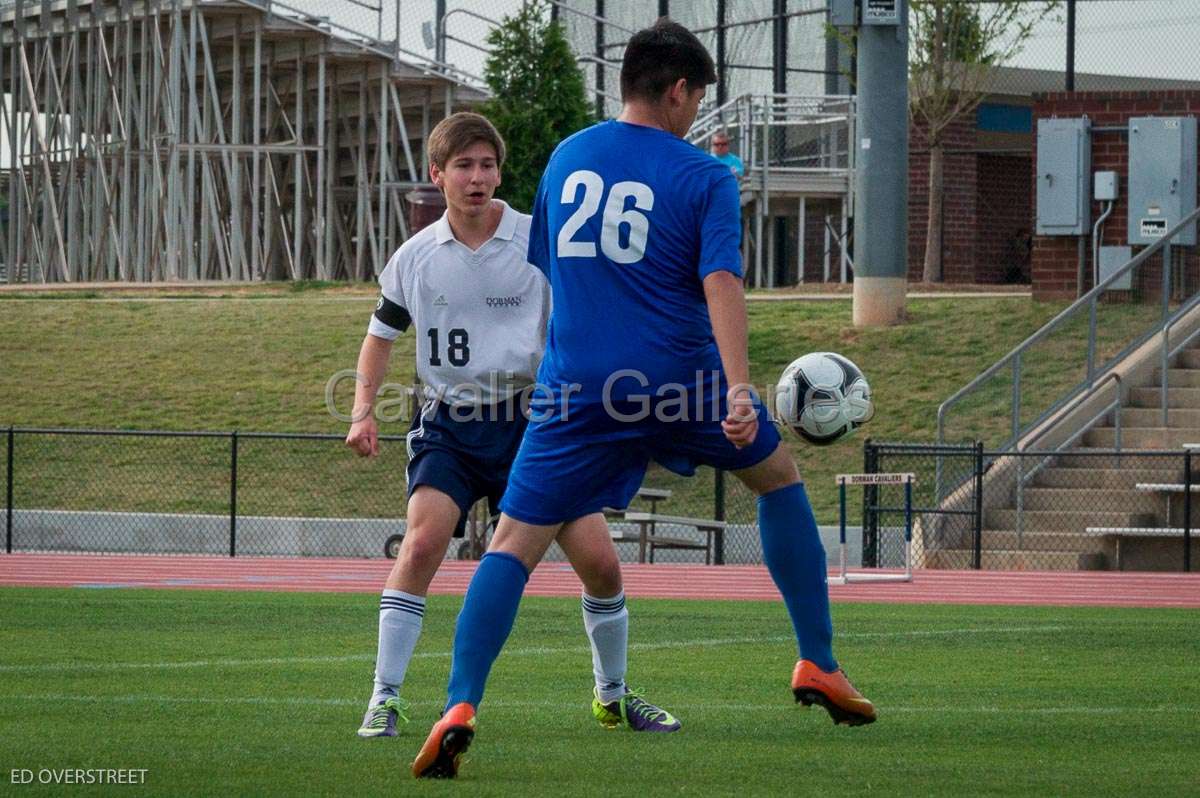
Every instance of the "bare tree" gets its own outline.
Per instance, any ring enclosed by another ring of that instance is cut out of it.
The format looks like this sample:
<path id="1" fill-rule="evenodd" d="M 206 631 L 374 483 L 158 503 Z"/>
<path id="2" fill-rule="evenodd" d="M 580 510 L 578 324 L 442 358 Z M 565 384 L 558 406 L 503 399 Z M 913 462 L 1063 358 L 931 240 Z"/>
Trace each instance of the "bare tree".
<path id="1" fill-rule="evenodd" d="M 910 114 L 915 127 L 923 133 L 929 145 L 929 181 L 928 220 L 923 275 L 925 282 L 940 282 L 943 278 L 942 237 L 943 229 L 944 139 L 947 128 L 957 119 L 974 111 L 984 97 L 987 80 L 994 70 L 1017 55 L 1037 24 L 1059 8 L 1059 0 L 1006 0 L 982 3 L 965 0 L 910 0 L 909 32 Z"/>

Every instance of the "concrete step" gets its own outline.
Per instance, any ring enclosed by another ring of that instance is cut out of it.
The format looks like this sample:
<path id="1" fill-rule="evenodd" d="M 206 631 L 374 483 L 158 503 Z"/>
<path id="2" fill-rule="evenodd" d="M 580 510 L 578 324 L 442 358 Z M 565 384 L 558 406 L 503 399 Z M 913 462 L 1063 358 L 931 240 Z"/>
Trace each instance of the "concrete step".
<path id="1" fill-rule="evenodd" d="M 1160 408 L 1126 408 L 1121 411 L 1121 422 L 1124 429 L 1161 427 L 1162 421 L 1162 413 Z M 1193 409 L 1169 408 L 1167 415 L 1167 427 L 1176 428 L 1187 428 L 1200 430 L 1200 408 Z"/>
<path id="2" fill-rule="evenodd" d="M 1176 355 L 1174 363 L 1172 365 L 1177 368 L 1194 369 L 1200 369 L 1200 349 L 1190 348 L 1183 350 Z"/>
<path id="3" fill-rule="evenodd" d="M 1089 471 L 1107 469 L 1130 469 L 1150 471 L 1176 469 L 1181 477 L 1184 460 L 1182 450 L 1177 456 L 1163 455 L 1147 456 L 1125 447 L 1121 453 L 1108 451 L 1111 447 L 1092 446 L 1075 447 L 1056 457 L 1053 467 L 1064 469 Z"/>
<path id="4" fill-rule="evenodd" d="M 1140 512 L 1098 511 L 1084 509 L 1066 510 L 1028 510 L 1023 513 L 1022 529 L 1035 532 L 1082 533 L 1090 526 L 1154 526 L 1158 524 L 1156 516 L 1151 513 Z M 1010 508 L 984 510 L 983 528 L 991 530 L 1017 529 L 1017 510 Z"/>
<path id="5" fill-rule="evenodd" d="M 1182 460 L 1177 468 L 1157 468 L 1149 467 L 1162 463 L 1146 462 L 1139 464 L 1136 460 L 1126 459 L 1129 464 L 1127 468 L 1094 467 L 1100 462 L 1107 466 L 1109 462 L 1106 457 L 1103 461 L 1093 461 L 1091 465 L 1071 468 L 1058 465 L 1046 468 L 1036 476 L 1032 486 L 1040 488 L 1087 488 L 1107 490 L 1132 490 L 1137 482 L 1174 482 L 1182 479 Z"/>
<path id="6" fill-rule="evenodd" d="M 981 565 L 984 570 L 1024 570 L 1075 571 L 1081 569 L 1081 554 L 1077 552 L 1026 550 L 998 550 L 982 552 Z M 969 569 L 973 567 L 973 551 L 969 549 L 926 550 L 923 566 L 927 568 L 936 569 Z"/>
<path id="7" fill-rule="evenodd" d="M 1025 550 L 1067 552 L 1080 552 L 1101 551 L 1103 547 L 1102 538 L 1078 533 L 1061 533 L 1020 530 L 983 530 L 981 534 L 981 543 L 983 551 L 1008 550 Z M 970 541 L 959 541 L 963 548 L 970 548 Z"/>
<path id="8" fill-rule="evenodd" d="M 1091 512 L 1108 510 L 1132 513 L 1143 513 L 1152 514 L 1164 508 L 1164 501 L 1160 495 L 1152 492 L 1138 491 L 1131 484 L 1128 489 L 1118 489 L 1098 490 L 1094 487 L 1080 488 L 1027 487 L 1023 492 L 1022 498 L 1023 508 L 1027 511 L 1062 511 L 1066 512 L 1083 511 Z M 1143 478 L 1135 481 L 1149 482 L 1153 480 Z"/>
<path id="9" fill-rule="evenodd" d="M 1121 445 L 1123 449 L 1138 450 L 1152 449 L 1157 450 L 1181 450 L 1184 443 L 1200 443 L 1200 428 L 1169 427 L 1137 427 L 1129 428 L 1123 427 L 1121 433 Z M 1086 447 L 1111 448 L 1115 446 L 1115 430 L 1111 427 L 1098 427 L 1085 433 L 1082 440 Z"/>
<path id="10" fill-rule="evenodd" d="M 1200 408 L 1200 387 L 1168 387 L 1168 408 Z M 1128 407 L 1143 408 L 1161 408 L 1161 389 L 1157 387 L 1139 387 L 1130 390 L 1127 405 Z"/>
<path id="11" fill-rule="evenodd" d="M 1200 370 L 1185 368 L 1168 368 L 1168 387 L 1200 387 Z M 1161 370 L 1156 369 L 1154 376 L 1154 383 L 1161 384 Z"/>

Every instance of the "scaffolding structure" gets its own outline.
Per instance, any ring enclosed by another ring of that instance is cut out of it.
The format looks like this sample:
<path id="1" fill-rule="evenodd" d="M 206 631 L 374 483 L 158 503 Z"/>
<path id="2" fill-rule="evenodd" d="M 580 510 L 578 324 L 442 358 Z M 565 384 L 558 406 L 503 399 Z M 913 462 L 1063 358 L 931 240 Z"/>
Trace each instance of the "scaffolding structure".
<path id="1" fill-rule="evenodd" d="M 0 4 L 0 89 L 4 96 L 0 142 L 7 159 L 0 188 L 0 282 L 163 281 L 296 279 L 371 279 L 407 234 L 403 195 L 423 179 L 422 144 L 432 124 L 459 105 L 473 105 L 485 96 L 477 82 L 400 47 L 399 3 L 388 8 L 355 0 L 323 5 L 364 12 L 367 24 L 352 26 L 273 0 L 12 0 Z M 385 10 L 396 14 L 390 31 L 384 31 Z"/>

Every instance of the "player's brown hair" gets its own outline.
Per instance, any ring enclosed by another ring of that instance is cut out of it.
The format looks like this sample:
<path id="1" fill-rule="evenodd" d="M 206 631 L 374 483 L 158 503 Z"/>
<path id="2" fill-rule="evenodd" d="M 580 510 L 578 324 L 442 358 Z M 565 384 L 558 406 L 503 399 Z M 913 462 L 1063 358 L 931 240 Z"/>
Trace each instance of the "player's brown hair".
<path id="1" fill-rule="evenodd" d="M 454 156 L 478 142 L 482 141 L 492 146 L 495 151 L 498 165 L 502 166 L 506 156 L 506 145 L 499 132 L 487 118 L 479 114 L 470 112 L 458 112 L 440 121 L 430 133 L 426 147 L 429 161 L 440 169 L 444 168 Z"/>

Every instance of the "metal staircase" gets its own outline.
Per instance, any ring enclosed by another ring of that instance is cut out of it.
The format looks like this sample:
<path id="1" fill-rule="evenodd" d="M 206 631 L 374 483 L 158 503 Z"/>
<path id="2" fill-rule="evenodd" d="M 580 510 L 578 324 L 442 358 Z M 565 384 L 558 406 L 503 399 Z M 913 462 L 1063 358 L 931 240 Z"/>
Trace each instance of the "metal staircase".
<path id="1" fill-rule="evenodd" d="M 1176 244 L 1181 230 L 1200 219 L 1198 208 L 1160 239 L 1091 290 L 941 405 L 938 412 L 938 445 L 968 439 L 981 440 L 991 457 L 982 501 L 981 567 L 1073 570 L 1082 567 L 1115 567 L 1120 560 L 1119 539 L 1124 535 L 1179 548 L 1181 519 L 1190 505 L 1189 444 L 1200 444 L 1200 279 L 1191 249 Z M 924 548 L 927 567 L 970 568 L 972 553 L 968 540 L 946 546 L 931 539 Z M 946 478 L 939 462 L 934 496 L 943 510 L 961 500 L 962 484 Z"/>
<path id="2" fill-rule="evenodd" d="M 712 136 L 719 131 L 729 134 L 732 150 L 742 158 L 747 171 L 741 183 L 745 222 L 743 241 L 744 260 L 755 287 L 774 287 L 781 282 L 776 237 L 772 232 L 776 220 L 795 219 L 797 232 L 796 271 L 801 283 L 808 268 L 806 242 L 811 221 L 807 212 L 809 200 L 824 200 L 838 205 L 836 221 L 814 220 L 824 227 L 825 244 L 822 268 L 823 282 L 836 276 L 842 282 L 848 281 L 851 262 L 846 242 L 853 213 L 854 154 L 855 102 L 854 96 L 753 95 L 748 93 L 701 114 L 688 134 L 688 141 L 708 150 Z M 830 266 L 836 240 L 839 261 L 834 272 Z"/>

